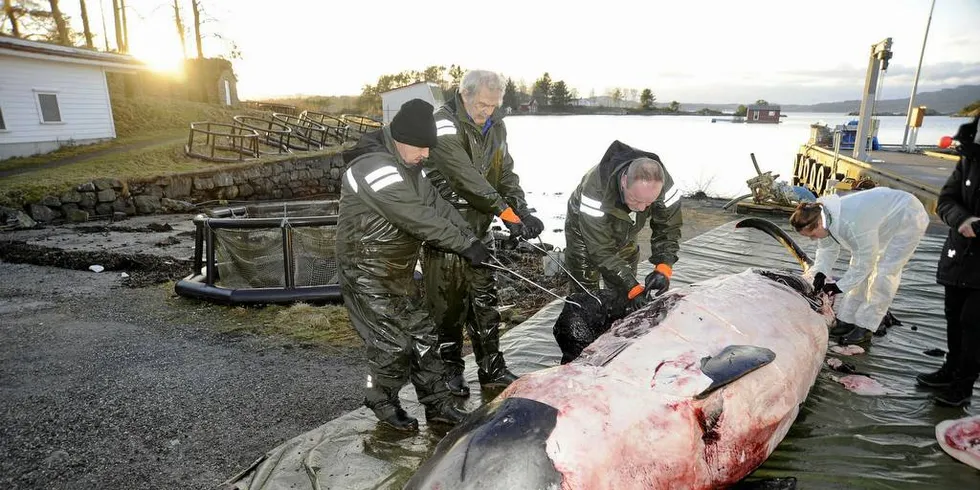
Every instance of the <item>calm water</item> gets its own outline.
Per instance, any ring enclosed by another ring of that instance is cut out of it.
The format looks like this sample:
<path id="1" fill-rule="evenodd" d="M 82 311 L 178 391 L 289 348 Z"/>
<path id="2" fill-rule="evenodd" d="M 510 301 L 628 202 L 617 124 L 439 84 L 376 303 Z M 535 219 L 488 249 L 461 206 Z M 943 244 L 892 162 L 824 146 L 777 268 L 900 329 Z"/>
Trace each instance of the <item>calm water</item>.
<path id="1" fill-rule="evenodd" d="M 550 231 L 562 228 L 568 195 L 574 190 L 586 170 L 597 163 L 610 143 L 617 139 L 632 146 L 659 154 L 676 183 L 686 192 L 701 190 L 712 196 L 733 197 L 747 193 L 746 180 L 755 175 L 750 156 L 754 152 L 761 169 L 779 174 L 781 179 L 790 180 L 797 149 L 809 139 L 811 123 L 844 124 L 857 117 L 844 114 L 809 113 L 788 113 L 781 124 L 735 124 L 728 122 L 711 123 L 711 116 L 523 116 L 506 118 L 510 149 L 530 204 L 538 210 L 549 231 L 543 238 L 550 243 L 563 243 L 563 234 Z M 954 134 L 957 128 L 970 119 L 935 116 L 926 118 L 917 140 L 919 144 L 936 144 L 941 136 Z M 905 121 L 903 116 L 881 117 L 879 141 L 884 144 L 901 144 Z"/>

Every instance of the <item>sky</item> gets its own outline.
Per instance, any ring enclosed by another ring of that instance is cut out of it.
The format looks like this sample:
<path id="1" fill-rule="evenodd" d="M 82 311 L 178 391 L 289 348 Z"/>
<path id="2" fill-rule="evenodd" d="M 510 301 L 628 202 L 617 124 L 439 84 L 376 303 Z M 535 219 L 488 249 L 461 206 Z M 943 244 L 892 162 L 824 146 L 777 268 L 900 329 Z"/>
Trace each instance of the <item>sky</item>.
<path id="1" fill-rule="evenodd" d="M 502 0 L 488 2 L 430 1 L 201 0 L 206 13 L 205 56 L 228 55 L 233 40 L 242 56 L 233 61 L 241 100 L 301 95 L 356 95 L 380 76 L 437 65 L 493 70 L 529 86 L 546 71 L 554 81 L 563 80 L 582 97 L 607 94 L 615 88 L 651 89 L 659 102 L 745 103 L 760 99 L 783 104 L 806 104 L 861 98 L 871 45 L 891 36 L 893 56 L 878 98 L 906 98 L 910 94 L 932 0 L 823 0 L 811 2 L 788 0 L 605 0 L 597 2 Z M 980 82 L 980 0 L 936 0 L 917 89 L 919 93 Z M 127 0 L 131 53 L 160 68 L 178 66 L 181 55 L 173 20 L 172 0 Z M 90 20 L 98 34 L 101 30 L 99 0 L 88 0 Z M 63 9 L 81 31 L 78 2 L 61 2 Z M 186 25 L 190 25 L 190 0 L 180 0 Z M 111 44 L 111 0 L 101 0 L 108 17 Z"/>

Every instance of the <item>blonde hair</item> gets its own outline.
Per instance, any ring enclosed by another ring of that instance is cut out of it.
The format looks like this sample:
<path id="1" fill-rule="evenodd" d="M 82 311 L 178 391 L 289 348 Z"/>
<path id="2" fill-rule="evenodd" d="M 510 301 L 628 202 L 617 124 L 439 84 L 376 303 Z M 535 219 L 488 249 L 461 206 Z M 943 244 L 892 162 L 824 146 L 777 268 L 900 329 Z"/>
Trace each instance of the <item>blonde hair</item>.
<path id="1" fill-rule="evenodd" d="M 820 221 L 823 208 L 823 204 L 818 202 L 800 202 L 793 213 L 790 218 L 790 223 L 794 228 L 798 232 L 804 229 L 812 227 Z"/>

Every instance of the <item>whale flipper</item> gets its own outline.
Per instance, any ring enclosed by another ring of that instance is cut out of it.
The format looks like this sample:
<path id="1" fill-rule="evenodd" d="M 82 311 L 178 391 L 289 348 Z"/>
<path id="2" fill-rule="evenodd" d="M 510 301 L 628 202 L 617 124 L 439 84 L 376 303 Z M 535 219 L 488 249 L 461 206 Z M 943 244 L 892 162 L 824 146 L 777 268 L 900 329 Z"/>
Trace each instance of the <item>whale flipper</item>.
<path id="1" fill-rule="evenodd" d="M 733 382 L 745 375 L 775 360 L 775 353 L 768 348 L 745 345 L 728 345 L 718 355 L 701 358 L 701 372 L 712 379 L 712 383 L 703 391 L 694 398 L 700 399 L 704 398 L 717 389 Z"/>

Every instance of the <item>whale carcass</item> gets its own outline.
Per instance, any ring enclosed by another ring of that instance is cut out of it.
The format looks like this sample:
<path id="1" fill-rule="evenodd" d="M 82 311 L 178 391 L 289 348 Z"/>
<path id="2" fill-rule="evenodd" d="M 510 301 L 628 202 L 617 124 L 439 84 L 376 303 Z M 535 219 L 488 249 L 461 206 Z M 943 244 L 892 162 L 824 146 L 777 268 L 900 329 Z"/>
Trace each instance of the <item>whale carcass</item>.
<path id="1" fill-rule="evenodd" d="M 819 372 L 828 344 L 827 329 L 834 315 L 799 275 L 786 271 L 748 270 L 671 291 L 619 321 L 566 364 L 522 376 L 493 401 L 474 412 L 440 442 L 434 454 L 408 483 L 406 488 L 473 489 L 676 489 L 719 488 L 738 482 L 765 461 L 788 431 Z"/>

